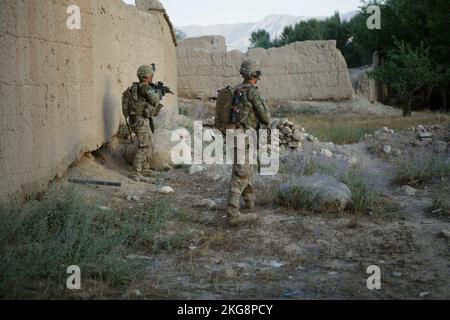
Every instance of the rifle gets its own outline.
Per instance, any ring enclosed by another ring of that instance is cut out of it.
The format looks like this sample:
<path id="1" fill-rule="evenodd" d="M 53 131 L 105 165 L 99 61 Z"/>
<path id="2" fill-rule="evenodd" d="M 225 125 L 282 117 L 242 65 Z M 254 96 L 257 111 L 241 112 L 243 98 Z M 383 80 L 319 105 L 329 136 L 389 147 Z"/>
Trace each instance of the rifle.
<path id="1" fill-rule="evenodd" d="M 128 130 L 131 143 L 134 144 L 134 141 L 132 135 L 132 131 L 128 121 L 128 117 L 125 117 L 125 119 Z"/>
<path id="2" fill-rule="evenodd" d="M 90 185 L 107 186 L 120 187 L 122 186 L 121 182 L 115 182 L 96 180 L 78 179 L 69 179 L 69 182 L 73 183 L 86 185 Z"/>
<path id="3" fill-rule="evenodd" d="M 161 97 L 163 97 L 167 94 L 171 94 L 174 95 L 174 94 L 169 87 L 165 86 L 163 82 L 160 81 L 155 84 L 153 83 L 152 82 L 151 86 L 153 89 L 159 93 L 160 93 Z"/>

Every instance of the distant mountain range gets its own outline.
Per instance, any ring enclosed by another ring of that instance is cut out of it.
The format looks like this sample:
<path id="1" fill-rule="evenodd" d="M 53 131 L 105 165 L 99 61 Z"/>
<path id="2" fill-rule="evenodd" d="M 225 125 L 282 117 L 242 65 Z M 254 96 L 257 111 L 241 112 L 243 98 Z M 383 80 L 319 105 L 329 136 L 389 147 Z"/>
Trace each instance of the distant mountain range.
<path id="1" fill-rule="evenodd" d="M 271 15 L 255 23 L 248 23 L 226 24 L 204 26 L 196 25 L 177 27 L 188 37 L 196 37 L 208 35 L 223 35 L 226 39 L 227 45 L 229 50 L 239 50 L 243 52 L 247 51 L 250 44 L 249 38 L 250 39 L 252 32 L 263 29 L 269 32 L 272 38 L 272 39 L 280 35 L 285 27 L 289 25 L 293 25 L 301 21 L 305 21 L 313 18 L 320 19 L 324 19 L 327 17 L 313 17 L 303 16 L 297 17 L 289 15 Z M 358 11 L 354 11 L 341 15 L 341 17 L 344 21 L 348 21 L 356 15 Z"/>

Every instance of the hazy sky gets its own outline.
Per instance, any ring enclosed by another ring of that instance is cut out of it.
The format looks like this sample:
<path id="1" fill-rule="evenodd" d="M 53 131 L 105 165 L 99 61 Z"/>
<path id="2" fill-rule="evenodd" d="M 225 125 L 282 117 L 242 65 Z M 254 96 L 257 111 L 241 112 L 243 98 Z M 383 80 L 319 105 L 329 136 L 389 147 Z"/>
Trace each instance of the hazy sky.
<path id="1" fill-rule="evenodd" d="M 350 11 L 357 10 L 361 2 L 360 0 L 159 0 L 165 7 L 171 19 L 175 26 L 182 26 L 194 24 L 204 25 L 228 23 L 251 22 L 255 22 L 270 14 L 287 14 L 297 16 L 328 16 L 333 14 L 337 10 L 342 13 L 346 13 Z M 123 0 L 127 3 L 134 3 L 134 0 Z"/>

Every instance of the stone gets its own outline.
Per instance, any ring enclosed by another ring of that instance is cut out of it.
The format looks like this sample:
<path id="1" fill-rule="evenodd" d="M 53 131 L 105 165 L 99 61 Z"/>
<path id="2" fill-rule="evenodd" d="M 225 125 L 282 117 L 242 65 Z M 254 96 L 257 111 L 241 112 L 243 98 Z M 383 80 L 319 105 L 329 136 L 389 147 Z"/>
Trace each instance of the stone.
<path id="1" fill-rule="evenodd" d="M 322 149 L 320 152 L 321 155 L 326 157 L 331 158 L 333 156 L 333 152 L 328 149 Z"/>
<path id="2" fill-rule="evenodd" d="M 423 125 L 419 125 L 415 128 L 417 128 L 417 130 L 421 131 L 425 131 L 425 127 Z"/>
<path id="3" fill-rule="evenodd" d="M 163 186 L 165 187 L 162 187 L 158 189 L 158 193 L 163 194 L 169 194 L 174 193 L 174 191 L 172 187 L 168 186 Z"/>
<path id="4" fill-rule="evenodd" d="M 396 156 L 397 157 L 401 156 L 402 155 L 402 151 L 398 149 L 396 149 L 392 151 L 392 155 Z"/>
<path id="5" fill-rule="evenodd" d="M 390 154 L 392 151 L 392 147 L 389 145 L 384 145 L 383 148 L 383 152 L 386 154 Z"/>
<path id="6" fill-rule="evenodd" d="M 302 142 L 305 140 L 304 134 L 299 131 L 294 131 L 293 137 L 292 135 L 293 140 L 297 141 Z"/>
<path id="7" fill-rule="evenodd" d="M 352 158 L 348 159 L 348 163 L 351 165 L 354 165 L 358 163 L 359 161 L 357 157 L 350 157 Z"/>
<path id="8" fill-rule="evenodd" d="M 280 123 L 281 126 L 284 126 L 290 121 L 286 118 L 282 118 L 279 123 Z"/>
<path id="9" fill-rule="evenodd" d="M 288 147 L 294 149 L 298 149 L 303 145 L 298 141 L 293 141 L 289 142 L 289 143 Z"/>
<path id="10" fill-rule="evenodd" d="M 430 138 L 434 136 L 433 135 L 431 132 L 423 132 L 425 133 L 420 133 L 418 136 L 419 138 L 423 140 L 424 139 Z"/>
<path id="11" fill-rule="evenodd" d="M 448 147 L 448 146 L 447 142 L 443 141 L 437 141 L 433 143 L 433 148 L 436 152 L 441 153 L 445 153 Z"/>
<path id="12" fill-rule="evenodd" d="M 209 209 L 213 209 L 216 208 L 217 205 L 215 201 L 208 199 L 202 199 L 200 202 L 200 206 L 205 207 Z"/>
<path id="13" fill-rule="evenodd" d="M 375 137 L 380 140 L 387 141 L 391 139 L 391 137 L 389 133 L 383 132 L 379 132 L 381 133 L 376 133 Z"/>
<path id="14" fill-rule="evenodd" d="M 194 174 L 201 172 L 205 169 L 204 168 L 202 165 L 194 165 L 196 164 L 189 166 L 189 174 L 193 175 Z"/>
<path id="15" fill-rule="evenodd" d="M 280 131 L 285 135 L 288 135 L 292 133 L 292 129 L 291 129 L 288 127 L 282 127 L 284 128 Z"/>
<path id="16" fill-rule="evenodd" d="M 288 121 L 285 125 L 289 127 L 293 127 L 294 125 L 294 123 L 290 121 Z"/>
<path id="17" fill-rule="evenodd" d="M 402 187 L 402 191 L 408 196 L 415 196 L 417 191 L 417 190 L 407 185 Z"/>
<path id="18" fill-rule="evenodd" d="M 419 295 L 419 297 L 423 297 L 421 298 L 426 297 L 430 295 L 430 292 L 421 292 Z"/>
<path id="19" fill-rule="evenodd" d="M 315 174 L 317 175 L 309 176 L 293 177 L 287 182 L 281 185 L 279 191 L 280 197 L 283 203 L 290 204 L 297 204 L 301 206 L 305 205 L 303 192 L 311 198 L 307 200 L 314 210 L 321 212 L 337 211 L 339 212 L 345 209 L 352 201 L 352 193 L 348 186 L 340 182 L 335 178 L 330 176 Z"/>
<path id="20" fill-rule="evenodd" d="M 442 230 L 442 231 L 438 233 L 438 237 L 449 239 L 450 239 L 450 230 Z"/>
<path id="21" fill-rule="evenodd" d="M 392 274 L 393 276 L 398 278 L 401 277 L 402 277 L 402 273 L 398 272 L 393 272 Z"/>

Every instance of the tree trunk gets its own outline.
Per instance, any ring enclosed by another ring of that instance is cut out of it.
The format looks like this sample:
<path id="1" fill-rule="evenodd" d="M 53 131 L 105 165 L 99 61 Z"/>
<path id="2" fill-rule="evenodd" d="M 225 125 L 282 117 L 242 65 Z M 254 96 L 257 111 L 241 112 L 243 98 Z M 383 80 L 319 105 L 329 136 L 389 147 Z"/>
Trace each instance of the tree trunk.
<path id="1" fill-rule="evenodd" d="M 441 100 L 442 98 L 441 112 L 447 112 L 449 111 L 448 107 L 447 94 L 446 87 L 442 85 L 440 86 Z"/>
<path id="2" fill-rule="evenodd" d="M 407 103 L 404 104 L 403 112 L 403 116 L 405 117 L 409 117 L 412 116 L 411 108 L 412 102 L 412 96 L 410 96 Z"/>

